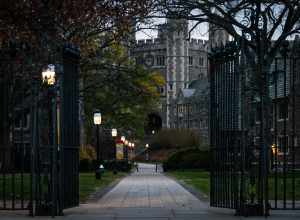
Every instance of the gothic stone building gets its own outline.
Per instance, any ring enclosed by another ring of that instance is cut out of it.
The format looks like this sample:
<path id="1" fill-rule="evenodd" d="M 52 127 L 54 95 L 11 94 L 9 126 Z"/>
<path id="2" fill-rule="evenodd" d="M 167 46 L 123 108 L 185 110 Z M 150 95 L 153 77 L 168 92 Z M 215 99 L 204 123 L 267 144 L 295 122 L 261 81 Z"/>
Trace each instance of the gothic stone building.
<path id="1" fill-rule="evenodd" d="M 152 115 L 158 118 L 158 121 L 161 121 L 161 126 L 165 128 L 174 127 L 175 124 L 172 115 L 172 106 L 181 90 L 188 88 L 190 83 L 195 80 L 207 78 L 207 62 L 208 41 L 194 39 L 188 40 L 189 36 L 188 29 L 188 21 L 184 20 L 168 20 L 165 24 L 160 25 L 158 31 L 158 37 L 154 39 L 138 40 L 134 46 L 131 54 L 136 60 L 136 62 L 144 65 L 152 70 L 160 72 L 165 78 L 165 83 L 164 87 L 160 88 L 161 96 L 160 106 L 157 112 L 153 113 Z"/>
<path id="2" fill-rule="evenodd" d="M 209 83 L 206 77 L 202 79 L 194 80 L 187 89 L 182 89 L 174 103 L 173 113 L 173 117 L 172 121 L 174 122 L 174 127 L 179 128 L 191 129 L 192 130 L 201 137 L 202 143 L 208 143 L 208 137 L 209 133 L 208 130 L 209 102 Z"/>

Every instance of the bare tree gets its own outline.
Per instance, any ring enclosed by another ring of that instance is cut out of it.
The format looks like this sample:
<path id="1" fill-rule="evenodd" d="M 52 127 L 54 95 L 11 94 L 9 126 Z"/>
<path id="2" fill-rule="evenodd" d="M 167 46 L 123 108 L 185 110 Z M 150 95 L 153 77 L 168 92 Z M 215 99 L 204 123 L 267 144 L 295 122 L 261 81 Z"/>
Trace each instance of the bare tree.
<path id="1" fill-rule="evenodd" d="M 225 29 L 236 40 L 244 39 L 245 43 L 250 50 L 254 51 L 257 55 L 262 56 L 261 58 L 266 65 L 270 64 L 274 58 L 280 45 L 289 37 L 300 32 L 300 2 L 296 0 L 287 1 L 283 0 L 211 0 L 158 0 L 161 11 L 171 18 L 187 18 L 185 19 L 196 21 L 196 26 L 202 23 L 207 22 L 221 28 Z"/>

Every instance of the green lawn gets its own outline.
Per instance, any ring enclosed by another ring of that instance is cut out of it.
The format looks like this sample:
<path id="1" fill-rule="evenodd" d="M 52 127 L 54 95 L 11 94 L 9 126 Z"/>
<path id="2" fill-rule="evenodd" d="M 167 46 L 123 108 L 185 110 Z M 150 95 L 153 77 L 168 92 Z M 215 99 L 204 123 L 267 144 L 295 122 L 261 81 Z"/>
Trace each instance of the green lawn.
<path id="1" fill-rule="evenodd" d="M 89 195 L 95 191 L 105 187 L 107 186 L 114 181 L 127 175 L 125 174 L 127 173 L 119 172 L 116 175 L 109 171 L 107 172 L 105 172 L 101 179 L 102 180 L 96 180 L 95 177 L 95 173 L 80 173 L 80 180 L 79 187 L 80 201 L 85 201 L 88 197 Z"/>
<path id="2" fill-rule="evenodd" d="M 168 172 L 169 175 L 174 177 L 180 181 L 182 181 L 207 195 L 209 195 L 210 188 L 210 184 L 209 173 L 205 171 L 199 170 L 182 170 L 178 171 L 172 171 Z M 300 199 L 300 175 L 298 172 L 295 176 L 295 181 L 293 182 L 292 174 L 287 174 L 286 179 L 286 198 L 289 200 L 293 199 L 293 196 L 295 196 L 295 199 L 298 200 Z M 285 197 L 283 196 L 284 192 L 284 187 L 283 174 L 278 174 L 277 183 L 277 193 L 275 186 L 275 178 L 273 174 L 269 176 L 269 199 L 275 199 L 275 192 L 277 195 L 277 200 L 281 200 Z M 295 194 L 293 191 L 293 184 L 295 184 L 294 188 Z"/>
<path id="3" fill-rule="evenodd" d="M 172 171 L 168 172 L 169 175 L 174 177 L 180 181 L 182 181 L 187 184 L 192 186 L 193 187 L 197 190 L 203 193 L 208 196 L 210 191 L 210 185 L 209 172 L 201 170 L 182 170 L 180 171 Z"/>
<path id="4" fill-rule="evenodd" d="M 4 178 L 0 174 L 0 201 L 5 195 L 5 199 L 10 200 L 14 194 L 16 200 L 23 198 L 28 200 L 30 196 L 30 174 L 24 174 L 22 179 L 21 175 L 16 175 L 13 177 L 12 175 L 8 175 Z M 95 180 L 95 172 L 85 173 L 80 173 L 79 183 L 79 187 L 80 201 L 86 200 L 89 195 L 96 190 L 103 188 L 107 186 L 114 181 L 126 175 L 127 173 L 119 172 L 115 176 L 112 172 L 108 171 L 103 174 L 101 180 Z M 4 188 L 4 184 L 5 186 L 5 191 Z"/>
<path id="5" fill-rule="evenodd" d="M 5 178 L 2 174 L 0 177 L 0 199 L 3 199 L 4 197 L 8 200 L 10 200 L 15 194 L 15 199 L 17 200 L 23 198 L 26 200 L 30 197 L 30 175 L 25 173 L 23 175 L 19 174 L 11 175 L 13 174 L 6 175 Z"/>
<path id="6" fill-rule="evenodd" d="M 296 173 L 295 177 L 293 179 L 291 174 L 287 174 L 285 179 L 282 174 L 278 174 L 277 178 L 275 178 L 275 175 L 270 175 L 269 178 L 269 198 L 271 199 L 275 199 L 275 194 L 277 194 L 277 199 L 279 200 L 284 198 L 284 190 L 285 188 L 286 198 L 289 199 L 293 199 L 293 195 L 297 201 L 298 200 L 300 199 L 300 174 Z M 277 188 L 275 184 L 277 180 Z"/>

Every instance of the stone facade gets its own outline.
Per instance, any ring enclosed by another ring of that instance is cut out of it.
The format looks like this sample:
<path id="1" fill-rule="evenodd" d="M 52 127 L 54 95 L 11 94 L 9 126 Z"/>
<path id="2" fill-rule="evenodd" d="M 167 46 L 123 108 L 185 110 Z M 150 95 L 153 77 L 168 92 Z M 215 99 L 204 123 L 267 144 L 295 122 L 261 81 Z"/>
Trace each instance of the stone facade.
<path id="1" fill-rule="evenodd" d="M 198 79 L 191 82 L 188 89 L 182 89 L 177 98 L 173 104 L 173 110 L 172 115 L 174 116 L 172 122 L 173 122 L 172 127 L 180 129 L 190 129 L 197 133 L 201 138 L 202 143 L 208 143 L 209 127 L 209 123 L 208 119 L 209 113 L 209 83 L 206 77 L 202 79 Z"/>
<path id="2" fill-rule="evenodd" d="M 149 69 L 160 72 L 165 79 L 166 83 L 160 90 L 161 94 L 161 100 L 159 114 L 162 120 L 162 127 L 169 128 L 174 124 L 172 114 L 172 104 L 182 89 L 187 89 L 192 81 L 199 79 L 207 78 L 208 64 L 207 58 L 208 50 L 208 41 L 194 39 L 188 40 L 188 22 L 185 20 L 167 20 L 167 22 L 159 26 L 158 37 L 154 39 L 138 40 L 131 51 L 131 56 L 135 58 L 137 63 L 143 64 Z"/>

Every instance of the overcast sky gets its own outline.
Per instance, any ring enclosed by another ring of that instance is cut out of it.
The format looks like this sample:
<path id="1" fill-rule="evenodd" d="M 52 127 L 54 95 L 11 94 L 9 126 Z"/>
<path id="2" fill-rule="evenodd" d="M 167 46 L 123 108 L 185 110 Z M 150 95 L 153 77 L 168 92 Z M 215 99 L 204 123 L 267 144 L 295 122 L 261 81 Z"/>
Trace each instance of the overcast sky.
<path id="1" fill-rule="evenodd" d="M 208 25 L 206 24 L 202 24 L 197 27 L 197 28 L 193 30 L 191 34 L 191 38 L 202 39 L 208 40 Z M 145 30 L 139 31 L 137 32 L 136 37 L 137 40 L 142 39 L 152 39 L 157 37 L 157 31 L 155 30 L 151 30 L 147 29 L 149 30 Z M 192 28 L 194 23 L 193 24 L 190 20 L 189 25 L 190 30 Z M 156 24 L 164 23 L 166 21 L 164 20 L 159 21 L 161 22 L 156 22 Z"/>

